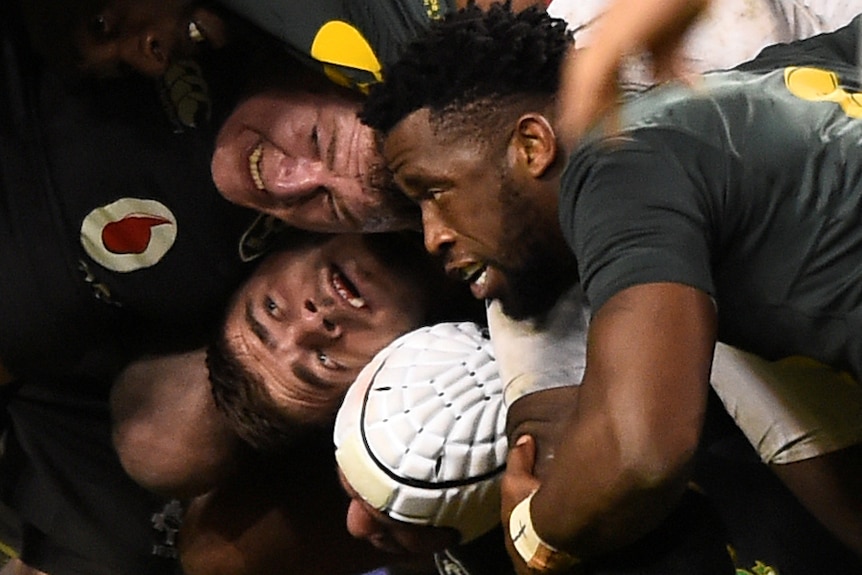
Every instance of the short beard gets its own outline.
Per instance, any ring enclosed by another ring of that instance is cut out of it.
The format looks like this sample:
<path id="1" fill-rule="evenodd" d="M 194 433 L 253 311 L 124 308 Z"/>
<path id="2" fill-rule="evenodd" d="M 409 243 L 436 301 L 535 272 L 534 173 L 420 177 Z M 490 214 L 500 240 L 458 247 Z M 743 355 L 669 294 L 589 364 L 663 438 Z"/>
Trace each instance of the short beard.
<path id="1" fill-rule="evenodd" d="M 511 181 L 505 179 L 502 183 L 502 201 L 505 205 L 504 213 L 510 215 L 503 229 L 514 230 L 506 242 L 517 255 L 510 261 L 517 262 L 517 267 L 502 267 L 510 290 L 500 302 L 504 313 L 513 319 L 520 320 L 539 317 L 549 311 L 563 294 L 578 281 L 578 274 L 576 260 L 562 235 L 556 217 L 549 222 L 533 204 L 533 199 L 524 199 Z"/>
<path id="2" fill-rule="evenodd" d="M 504 314 L 516 320 L 523 320 L 543 316 L 553 307 L 561 296 L 577 282 L 577 272 L 573 262 L 569 266 L 548 252 L 539 252 L 525 266 L 515 271 L 508 271 L 507 276 L 510 292 L 505 300 L 500 300 Z"/>

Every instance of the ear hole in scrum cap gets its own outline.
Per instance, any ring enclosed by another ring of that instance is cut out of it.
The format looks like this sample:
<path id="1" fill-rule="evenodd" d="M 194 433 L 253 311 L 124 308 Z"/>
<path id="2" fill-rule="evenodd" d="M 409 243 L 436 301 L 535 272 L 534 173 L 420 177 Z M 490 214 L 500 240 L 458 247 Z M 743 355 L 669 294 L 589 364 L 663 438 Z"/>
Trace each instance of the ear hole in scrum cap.
<path id="1" fill-rule="evenodd" d="M 500 485 L 507 449 L 502 385 L 490 340 L 483 329 L 471 322 L 451 322 L 424 327 L 404 335 L 385 348 L 363 369 L 349 390 L 337 415 L 334 433 L 337 460 L 342 472 L 355 491 L 371 505 L 394 519 L 414 524 L 451 527 L 460 532 L 462 543 L 471 540 L 490 530 L 499 522 Z"/>

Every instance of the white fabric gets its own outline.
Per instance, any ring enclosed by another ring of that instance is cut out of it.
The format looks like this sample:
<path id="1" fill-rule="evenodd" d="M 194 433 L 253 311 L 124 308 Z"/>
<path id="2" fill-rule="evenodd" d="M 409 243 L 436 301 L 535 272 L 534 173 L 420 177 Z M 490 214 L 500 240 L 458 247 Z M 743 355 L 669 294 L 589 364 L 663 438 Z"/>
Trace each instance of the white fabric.
<path id="1" fill-rule="evenodd" d="M 488 531 L 499 522 L 499 485 L 507 451 L 502 386 L 490 340 L 476 324 L 464 322 L 439 324 L 419 329 L 399 338 L 382 351 L 365 367 L 349 390 L 337 415 L 334 433 L 337 461 L 345 477 L 357 493 L 371 505 L 394 519 L 415 524 L 453 527 L 461 533 L 463 543 Z"/>
<path id="2" fill-rule="evenodd" d="M 720 343 L 716 347 L 711 384 L 730 414 L 765 463 L 783 464 L 803 460 L 862 442 L 862 388 L 846 376 L 813 361 L 793 358 L 777 362 L 770 362 Z M 507 406 L 518 398 L 538 390 L 581 383 L 585 364 L 588 313 L 581 290 L 572 289 L 541 322 L 513 320 L 503 315 L 497 302 L 488 305 L 488 321 L 505 389 L 504 395 Z"/>
<path id="3" fill-rule="evenodd" d="M 769 362 L 753 354 L 720 343 L 716 346 L 711 381 L 712 386 L 730 414 L 766 463 L 783 464 L 806 459 L 862 442 L 862 388 L 848 375 L 816 362 L 801 358 L 790 358 L 776 362 Z"/>
<path id="4" fill-rule="evenodd" d="M 516 322 L 504 314 L 498 301 L 489 302 L 486 310 L 489 329 L 496 352 L 500 376 L 503 381 L 505 406 L 509 406 L 518 398 L 538 390 L 581 383 L 586 362 L 586 336 L 589 314 L 580 285 L 576 285 L 560 298 L 555 307 L 542 318 Z"/>
<path id="5" fill-rule="evenodd" d="M 689 69 L 694 72 L 728 68 L 755 57 L 763 48 L 771 44 L 790 41 L 833 30 L 845 25 L 862 10 L 859 0 L 713 0 L 703 18 L 690 32 L 684 48 Z M 575 34 L 576 46 L 587 48 L 592 41 L 590 25 L 608 4 L 609 0 L 553 0 L 547 11 L 557 17 L 565 19 Z M 623 86 L 629 89 L 642 90 L 651 84 L 650 76 L 643 60 L 633 60 L 623 75 Z"/>

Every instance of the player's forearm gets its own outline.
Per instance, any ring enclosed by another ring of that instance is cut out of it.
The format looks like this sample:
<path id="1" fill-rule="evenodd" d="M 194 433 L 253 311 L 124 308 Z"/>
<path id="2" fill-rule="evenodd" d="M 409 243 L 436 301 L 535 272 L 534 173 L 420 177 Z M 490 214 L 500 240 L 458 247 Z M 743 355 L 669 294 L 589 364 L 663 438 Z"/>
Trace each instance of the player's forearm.
<path id="1" fill-rule="evenodd" d="M 610 414 L 597 413 L 595 417 L 580 418 L 568 428 L 562 441 L 557 445 L 553 465 L 545 475 L 530 507 L 536 531 L 551 545 L 565 550 L 577 557 L 591 557 L 633 542 L 649 532 L 671 511 L 683 492 L 688 481 L 692 456 L 698 440 L 698 430 L 694 428 L 661 442 L 639 440 L 654 434 L 643 429 L 639 423 L 615 418 Z"/>
<path id="2" fill-rule="evenodd" d="M 533 520 L 537 533 L 549 542 L 577 555 L 592 556 L 626 544 L 644 536 L 668 514 L 685 488 L 704 419 L 715 326 L 715 311 L 710 299 L 700 291 L 678 284 L 648 284 L 629 288 L 612 297 L 594 316 L 588 336 L 587 369 L 578 395 L 578 405 L 557 446 L 554 464 L 532 501 Z"/>
<path id="3" fill-rule="evenodd" d="M 550 466 L 554 465 L 556 444 L 565 430 L 566 422 L 572 419 L 576 405 L 579 386 L 570 384 L 562 386 L 545 389 L 521 397 L 507 409 L 507 435 L 510 445 L 514 445 L 520 435 L 528 435 L 534 438 L 536 446 L 536 453 L 533 473 L 540 481 L 544 478 Z"/>

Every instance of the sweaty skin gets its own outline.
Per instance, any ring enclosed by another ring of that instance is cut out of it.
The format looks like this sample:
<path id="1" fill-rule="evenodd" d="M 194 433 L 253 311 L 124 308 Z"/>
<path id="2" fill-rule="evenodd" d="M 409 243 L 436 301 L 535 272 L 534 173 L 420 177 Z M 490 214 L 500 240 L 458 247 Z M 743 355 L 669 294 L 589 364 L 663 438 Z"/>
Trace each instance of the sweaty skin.
<path id="1" fill-rule="evenodd" d="M 387 178 L 375 146 L 373 131 L 358 120 L 357 113 L 361 102 L 358 95 L 333 86 L 317 89 L 299 88 L 295 82 L 283 86 L 275 86 L 256 92 L 240 102 L 220 129 L 212 161 L 212 173 L 215 184 L 224 197 L 232 202 L 268 213 L 296 227 L 322 232 L 371 231 L 406 228 L 415 225 L 415 212 L 386 191 Z"/>

